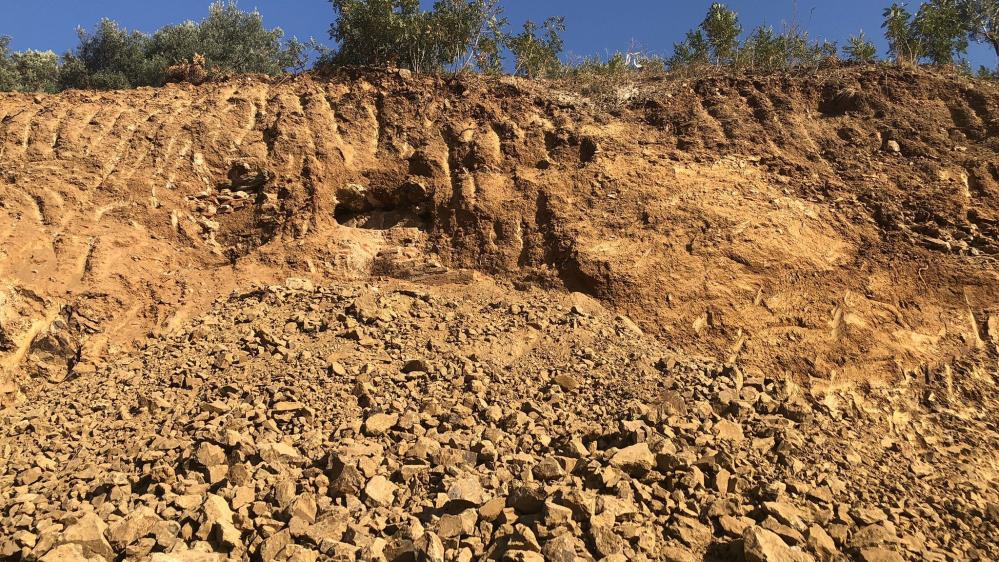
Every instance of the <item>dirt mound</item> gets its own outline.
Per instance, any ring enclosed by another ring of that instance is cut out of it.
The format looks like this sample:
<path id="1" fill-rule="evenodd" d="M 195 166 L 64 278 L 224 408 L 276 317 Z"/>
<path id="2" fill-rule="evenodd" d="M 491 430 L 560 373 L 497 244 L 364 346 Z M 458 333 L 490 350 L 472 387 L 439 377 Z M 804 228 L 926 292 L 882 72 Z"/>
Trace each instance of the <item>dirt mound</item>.
<path id="1" fill-rule="evenodd" d="M 365 558 L 638 558 L 849 556 L 872 560 L 995 557 L 987 534 L 997 515 L 995 389 L 999 348 L 999 87 L 957 76 L 877 67 L 834 69 L 813 76 L 641 81 L 596 100 L 555 84 L 514 79 L 438 78 L 362 70 L 330 78 L 253 79 L 122 92 L 0 96 L 0 393 L 7 417 L 0 511 L 4 556 L 29 560 L 52 556 L 198 559 L 198 549 L 262 559 Z M 452 486 L 475 476 L 483 490 L 474 500 L 450 498 Z M 335 488 L 347 465 L 351 487 Z"/>

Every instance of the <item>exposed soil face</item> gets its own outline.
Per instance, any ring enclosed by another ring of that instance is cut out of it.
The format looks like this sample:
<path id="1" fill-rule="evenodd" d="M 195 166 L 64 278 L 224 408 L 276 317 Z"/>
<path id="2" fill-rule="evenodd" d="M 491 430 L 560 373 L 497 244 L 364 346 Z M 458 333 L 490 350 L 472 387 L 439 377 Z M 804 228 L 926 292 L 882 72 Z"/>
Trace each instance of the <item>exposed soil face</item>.
<path id="1" fill-rule="evenodd" d="M 2 556 L 38 560 L 80 525 L 112 525 L 109 548 L 64 546 L 60 556 L 143 557 L 193 548 L 264 560 L 386 556 L 406 516 L 416 557 L 530 557 L 552 542 L 562 558 L 715 556 L 770 560 L 794 546 L 791 556 L 930 559 L 994 557 L 987 530 L 997 518 L 995 385 L 999 359 L 999 87 L 926 70 L 854 68 L 792 78 L 710 78 L 637 83 L 612 110 L 555 84 L 503 79 L 415 77 L 397 72 L 357 72 L 328 79 L 255 80 L 119 92 L 0 96 L 0 388 L 6 411 L 0 521 L 3 532 Z M 358 524 L 318 539 L 300 527 L 287 494 L 313 498 L 311 527 L 325 517 Z M 497 515 L 475 500 L 441 500 L 456 479 L 472 477 L 503 505 Z M 428 438 L 459 454 L 410 462 L 404 449 Z M 120 525 L 140 506 L 169 530 L 136 534 Z M 587 512 L 563 497 L 577 493 L 629 502 Z M 453 537 L 439 525 L 471 509 L 476 521 Z M 359 489 L 334 489 L 345 465 L 358 466 Z M 397 418 L 373 434 L 361 426 L 375 414 Z M 544 492 L 520 493 L 516 480 L 535 481 Z M 326 456 L 352 446 L 348 461 Z M 558 505 L 575 511 L 561 524 Z M 137 447 L 163 451 L 145 459 Z"/>

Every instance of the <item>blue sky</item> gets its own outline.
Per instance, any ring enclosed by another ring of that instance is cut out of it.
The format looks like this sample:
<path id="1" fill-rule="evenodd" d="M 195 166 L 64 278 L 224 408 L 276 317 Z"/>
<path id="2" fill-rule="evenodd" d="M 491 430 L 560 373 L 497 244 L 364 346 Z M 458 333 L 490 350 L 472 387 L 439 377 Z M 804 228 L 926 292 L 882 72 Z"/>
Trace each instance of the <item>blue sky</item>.
<path id="1" fill-rule="evenodd" d="M 567 26 L 565 37 L 567 52 L 576 56 L 601 55 L 627 49 L 634 43 L 649 52 L 669 56 L 673 44 L 702 19 L 711 0 L 543 0 L 505 0 L 506 14 L 516 27 L 527 18 L 542 20 L 549 15 L 565 15 Z M 92 27 L 101 16 L 108 16 L 129 28 L 152 31 L 164 25 L 190 19 L 202 19 L 207 13 L 208 0 L 139 1 L 135 0 L 0 0 L 0 35 L 11 35 L 14 49 L 52 49 L 61 53 L 76 44 L 75 27 Z M 881 13 L 890 0 L 730 0 L 727 4 L 739 13 L 745 30 L 764 23 L 778 27 L 786 22 L 796 21 L 814 36 L 842 42 L 850 35 L 862 29 L 877 42 L 882 56 L 885 48 L 880 29 Z M 326 40 L 332 11 L 327 0 L 242 0 L 239 5 L 243 9 L 257 8 L 264 14 L 266 25 L 282 27 L 288 35 Z M 996 57 L 989 47 L 973 44 L 968 56 L 974 65 L 996 66 Z"/>

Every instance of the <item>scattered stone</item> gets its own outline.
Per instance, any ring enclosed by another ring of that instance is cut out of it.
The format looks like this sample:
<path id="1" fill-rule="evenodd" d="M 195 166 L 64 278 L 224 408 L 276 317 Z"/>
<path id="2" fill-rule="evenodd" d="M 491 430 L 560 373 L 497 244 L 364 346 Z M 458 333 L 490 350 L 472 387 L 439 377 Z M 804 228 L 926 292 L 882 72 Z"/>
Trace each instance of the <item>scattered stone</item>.
<path id="1" fill-rule="evenodd" d="M 615 467 L 630 473 L 634 473 L 641 474 L 649 471 L 652 467 L 656 465 L 656 458 L 649 448 L 648 443 L 640 443 L 617 451 L 610 459 L 610 464 Z"/>
<path id="2" fill-rule="evenodd" d="M 665 546 L 661 553 L 665 562 L 700 562 L 698 558 L 690 551 L 683 548 L 671 546 Z"/>
<path id="3" fill-rule="evenodd" d="M 783 542 L 779 536 L 758 526 L 753 526 L 746 529 L 743 535 L 744 556 L 747 562 L 813 562 L 814 558 L 809 554 L 792 548 Z"/>
<path id="4" fill-rule="evenodd" d="M 717 438 L 721 440 L 734 442 L 738 443 L 744 440 L 743 428 L 738 423 L 723 419 L 717 422 L 714 427 L 714 431 Z"/>
<path id="5" fill-rule="evenodd" d="M 818 555 L 819 560 L 826 561 L 835 560 L 841 556 L 836 547 L 834 539 L 819 525 L 814 524 L 809 527 L 808 531 L 807 544 L 810 549 Z"/>
<path id="6" fill-rule="evenodd" d="M 86 513 L 74 523 L 66 527 L 61 537 L 57 542 L 57 546 L 66 544 L 77 545 L 81 548 L 84 556 L 88 558 L 97 557 L 112 561 L 115 557 L 114 552 L 105 535 L 108 529 L 106 524 L 96 513 Z"/>
<path id="7" fill-rule="evenodd" d="M 427 373 L 431 371 L 429 364 L 425 361 L 420 359 L 414 359 L 406 362 L 402 369 L 402 372 L 408 374 L 416 372 L 420 372 Z"/>
<path id="8" fill-rule="evenodd" d="M 227 461 L 225 451 L 220 447 L 214 444 L 207 442 L 201 442 L 198 446 L 195 452 L 195 459 L 204 467 L 211 467 L 226 464 Z"/>
<path id="9" fill-rule="evenodd" d="M 293 446 L 283 443 L 264 443 L 259 446 L 259 453 L 261 458 L 266 462 L 276 464 L 284 463 L 289 464 L 300 464 L 303 460 L 299 452 Z"/>
<path id="10" fill-rule="evenodd" d="M 241 533 L 235 526 L 233 520 L 233 514 L 227 502 L 223 497 L 209 493 L 202 507 L 202 522 L 203 528 L 208 529 L 219 542 L 232 548 L 241 547 Z"/>
<path id="11" fill-rule="evenodd" d="M 149 562 L 223 562 L 227 557 L 223 554 L 211 552 L 205 552 L 189 550 L 180 552 L 164 553 L 153 553 Z"/>
<path id="12" fill-rule="evenodd" d="M 151 507 L 139 507 L 134 510 L 117 522 L 111 525 L 108 534 L 111 544 L 120 550 L 125 548 L 150 533 L 161 519 Z"/>
<path id="13" fill-rule="evenodd" d="M 466 477 L 457 479 L 453 482 L 448 490 L 447 495 L 449 501 L 458 504 L 466 506 L 479 506 L 485 503 L 488 497 L 479 479 L 475 477 Z"/>
<path id="14" fill-rule="evenodd" d="M 859 554 L 859 558 L 864 562 L 904 562 L 905 559 L 897 552 L 881 547 L 877 547 L 873 548 L 868 548 L 860 549 Z"/>
<path id="15" fill-rule="evenodd" d="M 262 562 L 272 562 L 278 559 L 278 555 L 287 547 L 292 543 L 291 533 L 289 529 L 284 529 L 274 534 L 265 540 L 259 551 Z"/>
<path id="16" fill-rule="evenodd" d="M 399 418 L 398 414 L 375 414 L 366 418 L 364 425 L 364 434 L 371 436 L 377 436 L 385 433 L 398 423 Z"/>
<path id="17" fill-rule="evenodd" d="M 951 550 L 994 559 L 979 525 L 999 515 L 994 495 L 988 487 L 963 481 L 953 509 L 923 499 L 927 493 L 954 494 L 935 474 L 946 469 L 960 475 L 971 449 L 962 437 L 934 431 L 919 437 L 939 446 L 910 458 L 910 410 L 899 409 L 892 419 L 895 429 L 872 442 L 864 437 L 886 423 L 841 396 L 817 400 L 768 373 L 742 372 L 742 365 L 718 365 L 668 351 L 594 305 L 546 308 L 546 303 L 488 303 L 469 309 L 447 306 L 445 296 L 380 289 L 362 300 L 348 288 L 294 290 L 279 286 L 252 297 L 234 297 L 233 305 L 185 333 L 179 354 L 174 340 L 152 343 L 135 362 L 94 367 L 115 384 L 71 407 L 1 412 L 15 442 L 0 504 L 1 558 L 101 562 L 122 559 L 194 562 L 236 559 L 300 562 L 335 560 L 667 560 L 687 562 L 701 558 L 839 562 L 847 557 L 890 562 L 923 553 L 943 561 Z M 564 360 L 528 351 L 520 363 L 507 363 L 508 335 L 521 332 L 574 344 L 578 332 L 588 343 L 570 349 Z M 59 432 L 86 437 L 75 458 L 58 441 Z M 355 329 L 377 338 L 373 347 L 361 348 L 341 335 Z M 273 299 L 287 314 L 275 315 L 245 299 Z M 881 471 L 906 461 L 907 470 Z"/>
<path id="18" fill-rule="evenodd" d="M 85 555 L 83 546 L 76 544 L 64 544 L 54 548 L 40 558 L 40 562 L 103 562 L 107 559 L 98 556 L 89 557 Z"/>
<path id="19" fill-rule="evenodd" d="M 559 385 L 563 389 L 567 391 L 572 391 L 578 388 L 581 383 L 575 376 L 565 373 L 557 374 L 554 379 L 555 383 Z"/>
<path id="20" fill-rule="evenodd" d="M 365 495 L 371 503 L 376 506 L 388 506 L 392 504 L 397 487 L 386 478 L 379 475 L 371 479 L 364 488 Z"/>

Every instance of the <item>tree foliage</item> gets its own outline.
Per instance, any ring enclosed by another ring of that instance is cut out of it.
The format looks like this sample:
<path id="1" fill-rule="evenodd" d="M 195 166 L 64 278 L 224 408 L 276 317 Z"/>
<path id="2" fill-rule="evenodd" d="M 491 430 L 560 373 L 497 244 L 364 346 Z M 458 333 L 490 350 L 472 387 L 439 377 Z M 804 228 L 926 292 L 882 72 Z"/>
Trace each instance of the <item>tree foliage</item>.
<path id="1" fill-rule="evenodd" d="M 251 73 L 278 75 L 288 70 L 301 69 L 305 62 L 305 46 L 295 38 L 286 42 L 282 41 L 284 34 L 280 28 L 267 29 L 264 25 L 262 15 L 256 10 L 248 12 L 240 10 L 236 2 L 215 2 L 210 6 L 208 17 L 200 22 L 188 22 L 162 28 L 153 35 L 151 48 L 154 55 L 161 57 L 171 64 L 192 60 L 196 53 L 204 57 L 204 64 L 207 70 L 217 70 L 227 73 Z"/>
<path id="2" fill-rule="evenodd" d="M 888 54 L 900 64 L 915 64 L 921 56 L 921 49 L 916 31 L 912 21 L 913 17 L 906 7 L 904 3 L 894 2 L 882 12 L 884 20 L 882 27 L 889 45 Z"/>
<path id="3" fill-rule="evenodd" d="M 9 46 L 12 39 L 8 36 L 4 36 L 0 35 L 0 91 L 15 91 L 19 90 L 20 81 L 19 76 L 14 69 L 10 59 Z"/>
<path id="4" fill-rule="evenodd" d="M 92 30 L 78 29 L 79 44 L 60 58 L 50 51 L 10 52 L 10 38 L 0 36 L 0 91 L 55 91 L 66 88 L 114 89 L 158 85 L 172 81 L 199 82 L 232 74 L 261 73 L 271 75 L 304 70 L 308 50 L 317 54 L 316 68 L 350 65 L 401 67 L 424 73 L 473 70 L 486 74 L 512 73 L 527 78 L 598 76 L 608 79 L 630 72 L 667 67 L 675 69 L 714 65 L 768 72 L 798 68 L 812 68 L 838 59 L 837 44 L 813 39 L 795 24 L 780 29 L 760 25 L 744 37 L 738 14 L 721 2 L 712 2 L 703 20 L 674 46 L 674 53 L 668 60 L 632 51 L 563 64 L 565 19 L 550 17 L 540 24 L 528 20 L 519 31 L 511 32 L 499 0 L 436 0 L 428 10 L 420 0 L 330 0 L 336 17 L 329 30 L 337 45 L 332 49 L 311 38 L 306 45 L 293 38 L 286 41 L 280 28 L 266 28 L 259 11 L 241 11 L 234 0 L 212 2 L 206 19 L 166 26 L 150 34 L 125 29 L 112 20 L 102 18 Z M 901 0 L 895 0 L 883 11 L 883 27 L 891 58 L 900 64 L 956 64 L 972 72 L 965 57 L 970 40 L 989 44 L 999 58 L 999 0 L 922 0 L 913 14 Z M 850 62 L 869 63 L 878 60 L 875 45 L 862 33 L 851 37 L 841 52 Z M 999 74 L 983 67 L 981 76 Z"/>
<path id="5" fill-rule="evenodd" d="M 865 64 L 871 63 L 877 61 L 877 49 L 873 42 L 868 39 L 862 30 L 858 35 L 851 36 L 846 44 L 843 48 L 844 53 L 850 62 Z"/>
<path id="6" fill-rule="evenodd" d="M 473 51 L 471 56 L 474 61 L 475 66 L 481 73 L 489 75 L 498 75 L 504 72 L 504 60 L 503 53 L 508 43 L 508 35 L 505 30 L 508 23 L 508 19 L 500 17 L 499 11 L 486 21 L 486 27 L 479 39 L 477 47 Z"/>
<path id="7" fill-rule="evenodd" d="M 559 56 L 563 48 L 564 19 L 559 17 L 548 18 L 540 25 L 528 20 L 519 33 L 509 33 L 498 0 L 437 0 L 429 11 L 422 10 L 418 0 L 330 0 L 337 17 L 330 27 L 330 37 L 340 45 L 337 50 L 320 50 L 320 66 L 360 65 L 367 66 L 392 66 L 406 68 L 419 72 L 435 72 L 475 68 L 484 73 L 497 74 L 504 70 L 504 54 L 512 54 L 514 74 L 529 77 L 552 76 L 561 66 Z"/>
<path id="8" fill-rule="evenodd" d="M 979 42 L 988 43 L 993 49 L 999 59 L 999 0 L 960 0 L 961 16 L 972 39 Z"/>
<path id="9" fill-rule="evenodd" d="M 756 28 L 746 41 L 742 49 L 742 61 L 753 68 L 768 71 L 773 71 L 786 66 L 788 57 L 788 47 L 784 37 L 776 32 L 772 26 L 761 26 Z"/>
<path id="10" fill-rule="evenodd" d="M 205 69 L 217 73 L 258 73 L 276 75 L 290 69 L 301 68 L 304 64 L 304 46 L 296 40 L 282 42 L 283 32 L 280 28 L 267 29 L 259 12 L 242 12 L 234 2 L 211 4 L 208 17 L 200 22 L 191 21 L 165 27 L 150 35 L 136 31 L 128 31 L 110 19 L 102 19 L 93 31 L 78 30 L 79 44 L 73 51 L 65 55 L 60 73 L 61 86 L 65 88 L 115 89 L 162 85 L 167 78 L 167 68 L 180 63 L 191 63 L 196 55 L 203 57 Z"/>
<path id="11" fill-rule="evenodd" d="M 42 92 L 53 93 L 60 90 L 58 57 L 53 51 L 43 51 L 27 50 L 19 52 L 10 53 L 5 60 L 0 60 L 0 91 Z"/>
<path id="12" fill-rule="evenodd" d="M 711 4 L 707 14 L 700 26 L 710 50 L 711 57 L 715 64 L 730 64 L 734 62 L 739 49 L 739 37 L 742 32 L 742 28 L 739 22 L 738 14 L 721 3 L 716 2 Z"/>
<path id="13" fill-rule="evenodd" d="M 322 58 L 323 64 L 342 65 L 397 66 L 420 72 L 437 72 L 449 67 L 463 68 L 475 64 L 488 69 L 494 68 L 495 64 L 491 59 L 498 55 L 499 44 L 495 39 L 496 30 L 503 25 L 498 0 L 437 0 L 430 11 L 423 11 L 418 0 L 330 0 L 337 16 L 330 29 L 330 37 L 339 43 L 339 49 Z"/>
<path id="14" fill-rule="evenodd" d="M 770 26 L 759 26 L 745 42 L 739 53 L 738 62 L 739 66 L 747 66 L 753 69 L 770 72 L 795 68 L 814 68 L 836 57 L 837 47 L 833 42 L 812 40 L 807 33 L 792 24 L 779 34 Z"/>
<path id="15" fill-rule="evenodd" d="M 674 44 L 674 54 L 668 61 L 670 68 L 695 67 L 701 65 L 710 64 L 711 59 L 710 46 L 701 29 L 688 31 L 683 41 Z"/>
<path id="16" fill-rule="evenodd" d="M 883 12 L 884 22 L 882 26 L 889 43 L 889 54 L 900 64 L 915 64 L 924 59 L 933 64 L 950 64 L 959 63 L 967 51 L 969 30 L 963 0 L 930 0 L 922 4 L 915 15 L 909 12 L 904 3 L 894 2 Z"/>
<path id="17" fill-rule="evenodd" d="M 934 64 L 953 64 L 967 52 L 968 44 L 968 30 L 963 19 L 961 6 L 957 0 L 930 0 L 920 6 L 913 22 L 920 46 L 922 56 Z"/>
<path id="18" fill-rule="evenodd" d="M 721 3 L 713 3 L 698 28 L 688 32 L 684 40 L 674 45 L 674 54 L 668 61 L 670 67 L 674 69 L 709 64 L 748 68 L 761 71 L 773 71 L 794 68 L 817 66 L 836 57 L 837 48 L 834 43 L 812 40 L 807 33 L 795 25 L 786 26 L 781 32 L 770 26 L 758 26 L 741 44 L 739 39 L 742 29 L 737 14 Z"/>
<path id="19" fill-rule="evenodd" d="M 723 65 L 735 63 L 739 50 L 739 37 L 742 32 L 737 13 L 721 3 L 715 2 L 710 7 L 705 17 L 696 29 L 689 31 L 682 42 L 674 44 L 674 55 L 669 60 L 670 66 L 674 68 L 707 64 Z M 765 34 L 766 30 L 758 30 L 761 34 Z"/>
<path id="20" fill-rule="evenodd" d="M 514 57 L 515 63 L 514 75 L 531 78 L 549 77 L 555 74 L 562 66 L 559 56 L 563 49 L 564 45 L 561 35 L 565 30 L 564 17 L 550 17 L 543 22 L 544 35 L 538 36 L 537 24 L 529 20 L 525 23 L 521 32 L 508 38 L 507 45 Z"/>
<path id="21" fill-rule="evenodd" d="M 17 77 L 17 90 L 28 92 L 42 92 L 53 93 L 59 91 L 59 71 L 58 56 L 52 51 L 40 51 L 28 49 L 24 51 L 12 53 L 10 57 L 10 64 Z"/>
<path id="22" fill-rule="evenodd" d="M 112 20 L 103 18 L 92 33 L 78 28 L 79 44 L 75 50 L 65 55 L 61 77 L 62 87 L 67 88 L 112 89 L 162 85 L 166 60 L 153 54 L 150 48 L 151 40 L 149 35 L 136 31 L 129 31 Z"/>

